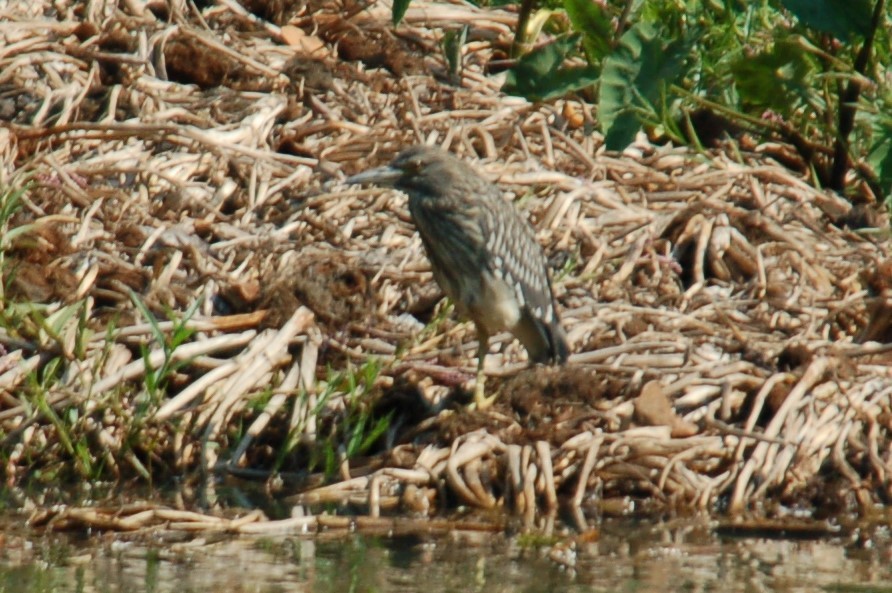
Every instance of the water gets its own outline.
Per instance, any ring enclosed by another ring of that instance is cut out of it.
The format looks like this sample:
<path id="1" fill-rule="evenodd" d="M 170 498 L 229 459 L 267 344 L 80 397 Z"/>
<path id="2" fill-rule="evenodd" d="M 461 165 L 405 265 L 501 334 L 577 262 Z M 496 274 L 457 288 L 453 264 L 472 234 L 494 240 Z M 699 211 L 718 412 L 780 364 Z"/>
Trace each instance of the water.
<path id="1" fill-rule="evenodd" d="M 257 539 L 179 534 L 174 541 L 165 532 L 131 541 L 123 534 L 50 535 L 46 537 L 8 529 L 0 536 L 0 593 L 113 592 L 144 593 L 224 591 L 228 593 L 333 592 L 537 592 L 541 591 L 592 592 L 824 592 L 892 593 L 892 545 L 883 527 L 873 541 L 852 542 L 852 538 L 811 541 L 721 538 L 701 521 L 654 525 L 623 521 L 606 521 L 595 541 L 558 540 L 555 547 L 540 536 L 462 533 L 447 536 L 390 538 L 341 534 Z"/>

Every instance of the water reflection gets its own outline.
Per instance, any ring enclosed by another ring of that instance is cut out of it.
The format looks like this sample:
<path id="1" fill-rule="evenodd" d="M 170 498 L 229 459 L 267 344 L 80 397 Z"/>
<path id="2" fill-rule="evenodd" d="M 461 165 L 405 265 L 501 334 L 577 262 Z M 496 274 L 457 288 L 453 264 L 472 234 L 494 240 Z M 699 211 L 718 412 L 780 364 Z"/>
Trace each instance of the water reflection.
<path id="1" fill-rule="evenodd" d="M 839 541 L 734 540 L 717 538 L 705 525 L 662 527 L 624 522 L 606 523 L 598 540 L 564 544 L 566 565 L 555 561 L 554 548 L 530 537 L 467 533 L 435 538 L 415 537 L 387 538 L 353 535 L 259 539 L 182 537 L 180 541 L 128 542 L 119 535 L 100 534 L 84 539 L 61 538 L 29 539 L 27 535 L 4 534 L 0 540 L 0 593 L 110 592 L 180 593 L 217 591 L 262 593 L 295 592 L 388 592 L 421 591 L 428 593 L 460 591 L 513 592 L 565 591 L 746 592 L 756 591 L 809 592 L 818 590 L 892 592 L 892 566 L 888 539 L 859 549 Z"/>

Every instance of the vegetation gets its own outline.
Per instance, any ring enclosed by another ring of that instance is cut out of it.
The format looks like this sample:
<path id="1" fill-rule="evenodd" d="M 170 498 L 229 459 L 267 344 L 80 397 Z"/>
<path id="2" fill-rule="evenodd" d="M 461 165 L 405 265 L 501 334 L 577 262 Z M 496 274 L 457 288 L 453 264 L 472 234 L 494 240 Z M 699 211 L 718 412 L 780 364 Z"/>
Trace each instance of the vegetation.
<path id="1" fill-rule="evenodd" d="M 856 201 L 888 200 L 892 194 L 892 83 L 886 71 L 892 46 L 885 0 L 763 0 L 758 2 L 706 0 L 581 0 L 547 1 L 534 13 L 534 1 L 523 1 L 515 43 L 518 59 L 508 73 L 504 90 L 539 102 L 578 93 L 598 99 L 594 115 L 609 150 L 623 150 L 642 129 L 657 140 L 705 146 L 726 138 L 752 137 L 747 143 L 780 142 L 793 148 L 796 156 L 785 159 L 788 166 L 807 172 L 814 184 L 844 193 Z M 403 16 L 410 0 L 394 3 L 393 17 L 396 24 Z"/>
<path id="2" fill-rule="evenodd" d="M 206 493 L 223 473 L 299 491 L 300 503 L 359 505 L 372 516 L 403 508 L 424 517 L 459 506 L 511 509 L 529 519 L 560 504 L 631 500 L 612 509 L 673 509 L 853 512 L 889 502 L 890 374 L 885 343 L 891 342 L 889 233 L 850 231 L 852 203 L 815 185 L 832 176 L 835 137 L 847 144 L 849 197 L 867 200 L 883 175 L 882 125 L 883 89 L 877 68 L 887 47 L 885 23 L 840 45 L 841 32 L 817 34 L 823 23 L 797 19 L 795 6 L 702 3 L 563 4 L 536 11 L 525 2 L 523 36 L 514 38 L 516 16 L 485 7 L 431 2 L 411 35 L 395 35 L 386 11 L 321 1 L 278 16 L 283 2 L 214 3 L 177 13 L 178 3 L 91 4 L 41 1 L 0 8 L 6 26 L 0 113 L 11 119 L 0 130 L 0 179 L 9 189 L 0 199 L 0 456 L 7 488 L 37 504 L 53 501 L 48 492 L 97 500 L 103 483 L 160 487 L 170 478 Z M 341 186 L 342 177 L 384 163 L 402 146 L 422 141 L 447 146 L 501 186 L 534 225 L 554 271 L 556 295 L 575 356 L 566 368 L 525 368 L 521 348 L 497 335 L 486 368 L 499 395 L 494 410 L 469 415 L 456 400 L 473 376 L 474 331 L 443 306 L 401 195 L 379 189 Z M 123 514 L 69 512 L 70 525 L 121 526 L 175 520 L 176 513 L 145 514 L 138 504 Z M 507 81 L 534 102 L 506 95 L 489 73 L 510 65 Z M 797 149 L 781 167 L 762 140 Z M 642 128 L 648 133 L 620 158 L 602 148 L 620 147 Z M 834 106 L 855 105 L 849 136 Z M 724 146 L 699 152 L 653 140 Z M 332 517 L 290 518 L 326 529 Z M 849 104 L 839 98 L 852 82 L 861 90 Z"/>
<path id="3" fill-rule="evenodd" d="M 203 300 L 197 297 L 180 312 L 163 305 L 148 306 L 146 298 L 129 289 L 127 294 L 133 313 L 97 316 L 93 298 L 79 296 L 47 304 L 29 300 L 26 287 L 30 279 L 22 276 L 50 221 L 25 222 L 33 217 L 22 211 L 23 199 L 35 190 L 33 182 L 0 193 L 0 291 L 0 342 L 15 351 L 4 350 L 5 423 L 0 426 L 0 460 L 9 471 L 5 485 L 23 488 L 61 486 L 43 491 L 50 501 L 54 496 L 71 497 L 64 484 L 77 482 L 91 490 L 100 483 L 134 475 L 149 482 L 170 478 L 174 469 L 195 465 L 195 459 L 169 445 L 177 433 L 201 432 L 200 417 L 160 427 L 157 416 L 170 399 L 205 374 L 195 359 L 212 352 L 202 348 L 200 330 L 209 326 L 198 318 Z M 270 471 L 300 468 L 333 477 L 343 463 L 367 453 L 389 429 L 391 414 L 374 411 L 381 365 L 373 356 L 358 366 L 348 362 L 340 371 L 329 368 L 325 379 L 319 382 L 319 395 L 312 398 L 305 388 L 282 388 L 282 377 L 274 373 L 245 396 L 243 413 L 232 417 L 243 420 L 269 413 L 287 396 L 295 409 L 287 438 L 267 460 Z M 233 421 L 212 438 L 228 444 L 240 442 L 239 457 L 251 439 L 241 422 Z M 226 406 L 233 393 L 219 392 L 205 403 L 212 411 Z M 120 369 L 121 354 L 134 361 Z M 161 308 L 166 319 L 159 320 L 156 311 Z M 311 441 L 304 438 L 308 430 L 315 435 Z"/>

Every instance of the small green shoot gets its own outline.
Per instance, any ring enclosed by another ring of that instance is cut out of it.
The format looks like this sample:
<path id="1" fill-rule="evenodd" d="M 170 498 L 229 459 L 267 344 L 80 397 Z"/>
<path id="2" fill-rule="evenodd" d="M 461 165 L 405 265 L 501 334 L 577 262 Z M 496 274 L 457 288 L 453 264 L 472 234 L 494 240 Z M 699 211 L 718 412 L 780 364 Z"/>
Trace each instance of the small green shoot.
<path id="1" fill-rule="evenodd" d="M 319 415 L 331 399 L 339 395 L 343 398 L 343 410 L 339 418 L 332 424 L 331 432 L 312 453 L 310 461 L 311 468 L 321 465 L 325 474 L 330 477 L 336 473 L 341 458 L 349 459 L 365 454 L 390 427 L 391 415 L 375 418 L 369 395 L 374 392 L 375 384 L 381 371 L 381 363 L 376 359 L 370 359 L 358 368 L 350 366 L 345 370 L 336 372 L 329 369 L 325 390 L 320 396 L 313 414 Z"/>
<path id="2" fill-rule="evenodd" d="M 449 78 L 451 83 L 456 86 L 461 85 L 463 65 L 462 56 L 462 49 L 467 39 L 469 27 L 466 25 L 458 29 L 452 29 L 445 32 L 441 44 L 448 71 Z"/>
<path id="3" fill-rule="evenodd" d="M 167 311 L 167 318 L 174 324 L 169 336 L 164 333 L 155 317 L 141 299 L 131 290 L 130 297 L 132 302 L 149 324 L 156 343 L 161 347 L 164 355 L 164 360 L 158 368 L 153 368 L 149 358 L 149 350 L 146 345 L 142 345 L 142 356 L 146 366 L 145 385 L 149 400 L 142 408 L 140 416 L 146 413 L 148 403 L 157 403 L 166 391 L 169 378 L 179 369 L 189 364 L 189 360 L 177 360 L 174 356 L 175 350 L 190 339 L 195 332 L 188 324 L 197 311 L 201 303 L 201 298 L 194 301 L 179 319 L 173 312 Z"/>

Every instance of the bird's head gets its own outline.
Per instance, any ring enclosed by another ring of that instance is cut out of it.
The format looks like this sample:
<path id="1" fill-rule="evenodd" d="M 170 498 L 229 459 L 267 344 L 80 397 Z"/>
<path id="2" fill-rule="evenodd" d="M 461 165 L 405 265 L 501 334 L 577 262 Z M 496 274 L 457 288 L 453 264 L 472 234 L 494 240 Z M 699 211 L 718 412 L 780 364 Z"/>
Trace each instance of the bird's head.
<path id="1" fill-rule="evenodd" d="M 457 179 L 468 174 L 466 165 L 450 154 L 438 148 L 418 145 L 402 151 L 389 165 L 369 170 L 350 177 L 344 181 L 349 184 L 360 184 L 369 183 L 381 186 L 397 188 L 411 194 L 418 193 L 436 196 Z"/>

